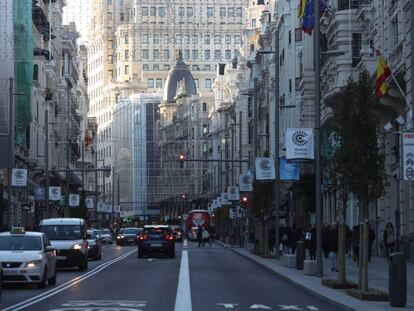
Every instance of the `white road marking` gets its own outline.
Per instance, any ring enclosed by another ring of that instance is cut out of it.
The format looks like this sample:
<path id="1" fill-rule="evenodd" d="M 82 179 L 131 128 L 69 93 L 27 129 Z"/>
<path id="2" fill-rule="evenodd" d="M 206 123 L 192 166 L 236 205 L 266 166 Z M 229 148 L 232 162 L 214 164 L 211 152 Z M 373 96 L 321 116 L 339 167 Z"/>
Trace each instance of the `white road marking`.
<path id="1" fill-rule="evenodd" d="M 255 304 L 249 307 L 251 308 L 248 309 L 265 309 L 269 310 L 273 308 L 263 305 L 259 304 Z"/>
<path id="2" fill-rule="evenodd" d="M 238 306 L 240 304 L 228 303 L 217 303 L 217 305 L 222 306 L 224 306 L 224 308 L 229 309 L 234 309 L 234 306 Z"/>
<path id="3" fill-rule="evenodd" d="M 62 304 L 63 307 L 77 307 L 98 306 L 104 306 L 131 307 L 145 307 L 147 303 L 146 301 L 142 301 L 114 300 L 78 300 L 74 301 L 69 301 L 66 303 Z"/>
<path id="4" fill-rule="evenodd" d="M 318 311 L 319 309 L 317 307 L 313 306 L 307 306 L 308 309 L 314 311 Z"/>
<path id="5" fill-rule="evenodd" d="M 183 243 L 183 247 L 187 247 L 188 243 L 188 241 L 186 238 Z"/>
<path id="6" fill-rule="evenodd" d="M 296 305 L 279 305 L 279 307 L 283 310 L 304 310 Z"/>
<path id="7" fill-rule="evenodd" d="M 178 282 L 176 298 L 174 311 L 192 311 L 191 291 L 190 282 L 189 269 L 188 254 L 188 250 L 183 250 L 182 253 L 180 267 L 179 280 Z"/>
<path id="8" fill-rule="evenodd" d="M 1 310 L 3 311 L 7 311 L 11 310 L 16 311 L 21 310 L 30 306 L 53 296 L 87 279 L 100 272 L 109 266 L 117 262 L 122 260 L 127 257 L 136 252 L 138 250 L 132 250 L 116 258 L 104 263 L 90 271 L 63 284 L 43 293 L 11 306 Z"/>

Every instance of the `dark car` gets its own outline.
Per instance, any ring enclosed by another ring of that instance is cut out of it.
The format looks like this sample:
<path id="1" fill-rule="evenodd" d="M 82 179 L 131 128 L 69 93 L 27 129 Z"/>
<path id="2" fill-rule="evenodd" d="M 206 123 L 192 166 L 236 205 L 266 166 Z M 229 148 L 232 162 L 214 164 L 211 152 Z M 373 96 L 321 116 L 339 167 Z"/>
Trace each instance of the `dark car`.
<path id="1" fill-rule="evenodd" d="M 99 236 L 97 236 L 95 231 L 93 230 L 87 230 L 88 251 L 88 258 L 91 258 L 95 260 L 100 260 L 102 257 L 102 245 Z"/>
<path id="2" fill-rule="evenodd" d="M 142 228 L 130 227 L 128 228 L 122 228 L 119 232 L 116 238 L 116 244 L 119 245 L 136 245 L 138 234 L 142 232 Z"/>
<path id="3" fill-rule="evenodd" d="M 138 257 L 141 258 L 147 254 L 165 254 L 173 259 L 175 256 L 175 244 L 174 237 L 172 229 L 168 226 L 162 225 L 147 225 L 139 236 L 138 243 Z"/>

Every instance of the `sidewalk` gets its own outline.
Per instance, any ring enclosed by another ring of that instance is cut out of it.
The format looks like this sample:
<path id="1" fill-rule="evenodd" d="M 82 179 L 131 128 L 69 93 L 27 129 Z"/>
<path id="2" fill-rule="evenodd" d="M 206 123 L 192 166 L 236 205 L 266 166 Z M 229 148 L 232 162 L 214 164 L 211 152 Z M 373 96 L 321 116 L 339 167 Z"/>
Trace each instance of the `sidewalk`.
<path id="1" fill-rule="evenodd" d="M 261 265 L 284 279 L 325 300 L 327 300 L 346 310 L 366 311 L 395 310 L 414 310 L 414 263 L 407 263 L 407 304 L 405 308 L 392 308 L 388 302 L 378 302 L 362 301 L 347 295 L 344 290 L 336 290 L 326 287 L 321 284 L 321 278 L 305 275 L 302 271 L 282 265 L 281 261 L 278 261 L 273 258 L 263 258 L 252 254 L 244 248 L 232 247 L 219 241 L 215 242 Z M 385 258 L 373 257 L 369 265 L 369 288 L 377 289 L 388 292 L 388 264 Z M 346 265 L 347 280 L 357 282 L 358 280 L 358 266 L 349 258 L 347 258 Z M 329 279 L 337 279 L 337 273 L 330 270 L 330 260 L 324 259 L 324 278 Z"/>

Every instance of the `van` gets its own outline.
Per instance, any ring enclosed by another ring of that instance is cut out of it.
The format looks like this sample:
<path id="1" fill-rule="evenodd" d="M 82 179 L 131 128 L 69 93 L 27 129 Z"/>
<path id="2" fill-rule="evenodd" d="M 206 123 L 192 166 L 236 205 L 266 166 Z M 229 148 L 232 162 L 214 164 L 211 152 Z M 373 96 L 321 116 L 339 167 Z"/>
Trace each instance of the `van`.
<path id="1" fill-rule="evenodd" d="M 57 257 L 57 267 L 77 267 L 81 271 L 88 269 L 88 246 L 86 238 L 86 224 L 84 220 L 80 218 L 51 218 L 49 219 L 43 219 L 40 223 L 40 231 L 44 233 L 49 239 L 52 246 L 56 249 Z"/>

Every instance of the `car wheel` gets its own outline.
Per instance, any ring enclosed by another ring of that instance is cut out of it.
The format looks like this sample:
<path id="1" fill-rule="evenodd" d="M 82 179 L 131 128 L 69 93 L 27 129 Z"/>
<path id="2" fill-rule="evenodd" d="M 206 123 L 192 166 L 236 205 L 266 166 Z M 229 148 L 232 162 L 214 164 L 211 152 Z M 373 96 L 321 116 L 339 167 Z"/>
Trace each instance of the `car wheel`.
<path id="1" fill-rule="evenodd" d="M 56 276 L 57 272 L 56 274 L 56 269 L 55 269 L 53 277 L 48 280 L 48 284 L 51 285 L 55 285 L 56 283 Z"/>
<path id="2" fill-rule="evenodd" d="M 88 266 L 88 260 L 86 257 L 79 266 L 79 268 L 78 266 L 79 271 L 83 271 L 87 270 Z"/>
<path id="3" fill-rule="evenodd" d="M 37 287 L 41 289 L 44 289 L 46 287 L 47 279 L 47 267 L 45 267 L 43 274 L 43 275 L 42 279 L 40 283 L 38 283 Z"/>

